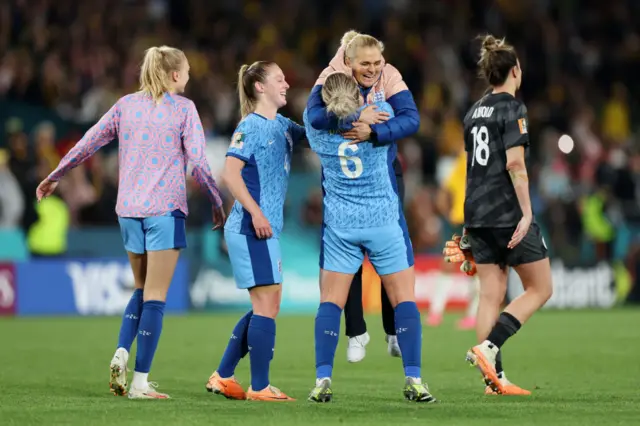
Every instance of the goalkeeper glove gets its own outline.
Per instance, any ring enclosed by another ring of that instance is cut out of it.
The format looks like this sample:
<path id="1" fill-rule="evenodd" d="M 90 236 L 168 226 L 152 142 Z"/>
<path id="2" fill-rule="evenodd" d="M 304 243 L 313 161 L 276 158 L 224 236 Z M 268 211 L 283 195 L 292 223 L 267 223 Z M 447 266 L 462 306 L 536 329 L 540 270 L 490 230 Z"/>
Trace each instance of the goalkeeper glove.
<path id="1" fill-rule="evenodd" d="M 469 276 L 474 276 L 477 271 L 476 265 L 472 254 L 468 235 L 459 236 L 457 235 L 453 235 L 452 239 L 446 242 L 443 252 L 445 262 L 450 263 L 461 263 L 460 270 Z"/>

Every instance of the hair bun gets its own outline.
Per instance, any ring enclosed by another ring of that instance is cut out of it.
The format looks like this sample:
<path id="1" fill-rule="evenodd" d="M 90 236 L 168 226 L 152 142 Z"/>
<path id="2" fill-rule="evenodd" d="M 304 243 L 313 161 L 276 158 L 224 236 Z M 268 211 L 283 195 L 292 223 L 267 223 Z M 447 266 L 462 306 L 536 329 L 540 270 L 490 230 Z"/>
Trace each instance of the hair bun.
<path id="1" fill-rule="evenodd" d="M 359 35 L 361 34 L 354 30 L 349 30 L 342 36 L 341 41 L 341 47 L 345 47 L 355 38 Z"/>
<path id="2" fill-rule="evenodd" d="M 483 50 L 488 52 L 500 49 L 504 44 L 505 42 L 504 37 L 503 39 L 499 39 L 490 34 L 483 37 L 482 42 L 482 48 Z"/>
<path id="3" fill-rule="evenodd" d="M 489 84 L 495 86 L 504 83 L 511 69 L 518 64 L 517 55 L 514 48 L 506 43 L 505 37 L 500 39 L 490 34 L 477 36 L 481 41 L 480 57 L 478 62 L 479 68 L 479 75 L 483 78 L 487 80 Z"/>
<path id="4" fill-rule="evenodd" d="M 345 118 L 353 112 L 350 103 L 351 98 L 346 94 L 335 95 L 326 105 L 327 110 L 332 112 L 339 118 Z"/>

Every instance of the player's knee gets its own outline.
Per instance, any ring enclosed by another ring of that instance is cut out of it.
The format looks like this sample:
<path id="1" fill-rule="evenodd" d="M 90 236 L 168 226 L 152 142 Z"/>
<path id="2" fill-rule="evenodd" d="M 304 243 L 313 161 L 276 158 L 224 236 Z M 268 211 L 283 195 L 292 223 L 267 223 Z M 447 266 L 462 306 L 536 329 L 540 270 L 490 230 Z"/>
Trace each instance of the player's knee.
<path id="1" fill-rule="evenodd" d="M 323 280 L 321 284 L 320 299 L 320 303 L 332 303 L 343 309 L 347 301 L 349 293 L 350 285 L 340 285 L 343 283 L 336 283 L 329 280 Z"/>
<path id="2" fill-rule="evenodd" d="M 143 301 L 149 301 L 151 300 L 156 301 L 166 301 L 167 289 L 155 288 L 153 286 L 147 285 L 143 293 Z"/>
<path id="3" fill-rule="evenodd" d="M 280 285 L 272 285 L 268 286 L 258 286 L 251 289 L 250 294 L 251 301 L 254 314 L 261 316 L 272 318 L 276 318 L 280 310 L 281 290 Z"/>
<path id="4" fill-rule="evenodd" d="M 391 304 L 394 308 L 399 304 L 405 302 L 415 302 L 415 273 L 413 267 L 410 267 L 399 272 L 381 276 L 382 283 L 387 292 Z"/>
<path id="5" fill-rule="evenodd" d="M 539 295 L 541 303 L 541 305 L 543 305 L 552 297 L 553 291 L 553 287 L 551 281 L 547 281 L 547 282 L 540 283 L 540 285 L 536 287 L 537 292 Z"/>
<path id="6" fill-rule="evenodd" d="M 321 273 L 320 296 L 320 302 L 323 303 L 327 302 L 337 305 L 343 310 L 348 298 L 349 291 L 353 277 L 346 274 L 339 274 L 326 271 Z"/>
<path id="7" fill-rule="evenodd" d="M 535 300 L 536 304 L 541 307 L 551 298 L 552 294 L 552 288 L 551 283 L 542 282 L 538 282 L 533 285 L 528 286 L 524 293 L 532 299 L 529 300 Z"/>
<path id="8" fill-rule="evenodd" d="M 170 283 L 165 280 L 161 280 L 147 279 L 144 285 L 144 300 L 156 300 L 165 301 L 166 299 L 170 284 Z"/>
<path id="9" fill-rule="evenodd" d="M 480 288 L 479 297 L 483 302 L 483 304 L 494 305 L 498 306 L 501 305 L 504 299 L 506 290 L 500 286 L 495 285 L 490 287 L 482 286 Z"/>
<path id="10" fill-rule="evenodd" d="M 392 288 L 386 287 L 391 305 L 395 308 L 399 304 L 405 302 L 415 302 L 415 292 L 413 287 L 406 285 L 402 285 Z"/>
<path id="11" fill-rule="evenodd" d="M 344 297 L 340 294 L 326 292 L 321 294 L 320 303 L 331 303 L 337 305 L 340 309 L 344 309 L 348 295 Z"/>
<path id="12" fill-rule="evenodd" d="M 280 308 L 279 304 L 261 304 L 253 306 L 253 310 L 255 315 L 266 317 L 275 319 L 279 313 Z"/>
<path id="13" fill-rule="evenodd" d="M 552 279 L 550 270 L 548 260 L 543 260 L 543 261 L 533 264 L 522 274 L 519 272 L 522 283 L 526 293 L 530 294 L 538 299 L 539 305 L 542 306 L 552 297 L 553 291 Z"/>

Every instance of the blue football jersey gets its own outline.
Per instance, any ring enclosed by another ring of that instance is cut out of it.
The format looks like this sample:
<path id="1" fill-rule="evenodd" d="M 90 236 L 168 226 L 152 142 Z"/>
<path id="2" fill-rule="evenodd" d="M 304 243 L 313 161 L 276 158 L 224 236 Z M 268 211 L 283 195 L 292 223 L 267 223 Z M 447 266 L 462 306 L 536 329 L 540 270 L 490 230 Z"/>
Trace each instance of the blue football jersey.
<path id="1" fill-rule="evenodd" d="M 393 164 L 397 151 L 395 142 L 381 147 L 368 142 L 353 145 L 339 133 L 313 129 L 307 118 L 307 110 L 304 111 L 304 121 L 310 146 L 319 156 L 321 160 L 324 198 L 324 223 L 335 228 L 363 228 L 383 226 L 399 220 L 399 212 L 400 206 Z M 377 102 L 380 111 L 388 112 L 390 116 L 394 116 L 392 107 L 387 102 Z"/>
<path id="2" fill-rule="evenodd" d="M 242 171 L 242 177 L 249 192 L 259 206 L 271 225 L 274 238 L 278 238 L 283 228 L 283 210 L 287 188 L 293 144 L 304 137 L 305 131 L 303 127 L 279 114 L 273 121 L 255 113 L 251 113 L 239 123 L 233 135 L 228 151 L 226 155 L 238 158 L 246 163 Z M 227 231 L 256 236 L 250 213 L 236 200 L 225 225 Z"/>

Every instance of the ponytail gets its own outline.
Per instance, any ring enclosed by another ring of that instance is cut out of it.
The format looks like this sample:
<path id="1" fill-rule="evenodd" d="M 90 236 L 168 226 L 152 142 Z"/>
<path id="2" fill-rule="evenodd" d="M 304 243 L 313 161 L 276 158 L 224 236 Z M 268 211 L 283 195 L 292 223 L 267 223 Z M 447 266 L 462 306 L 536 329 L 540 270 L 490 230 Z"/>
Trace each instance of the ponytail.
<path id="1" fill-rule="evenodd" d="M 337 72 L 327 77 L 323 85 L 321 94 L 326 106 L 327 111 L 335 114 L 339 119 L 343 119 L 356 112 L 360 104 L 360 100 L 358 87 L 353 78 L 343 73 Z"/>
<path id="2" fill-rule="evenodd" d="M 498 86 L 504 83 L 507 79 L 512 68 L 518 65 L 518 58 L 515 50 L 512 45 L 507 44 L 504 38 L 499 39 L 489 34 L 477 37 L 482 40 L 480 56 L 478 63 L 480 77 L 484 79 L 492 86 Z"/>
<path id="3" fill-rule="evenodd" d="M 241 116 L 243 118 L 252 112 L 255 108 L 254 101 L 251 100 L 244 86 L 244 77 L 247 70 L 250 66 L 243 64 L 240 69 L 238 75 L 238 91 L 240 107 Z"/>
<path id="4" fill-rule="evenodd" d="M 140 73 L 140 91 L 146 93 L 153 98 L 155 102 L 159 102 L 164 94 L 169 91 L 171 87 L 170 80 L 170 72 L 179 71 L 186 57 L 183 51 L 169 46 L 162 46 L 160 47 L 152 47 L 146 50 Z"/>
<path id="5" fill-rule="evenodd" d="M 255 110 L 258 99 L 255 86 L 256 82 L 264 83 L 266 80 L 268 68 L 275 63 L 268 61 L 258 61 L 249 66 L 245 64 L 241 66 L 238 75 L 238 91 L 240 107 L 241 117 L 244 118 Z"/>

